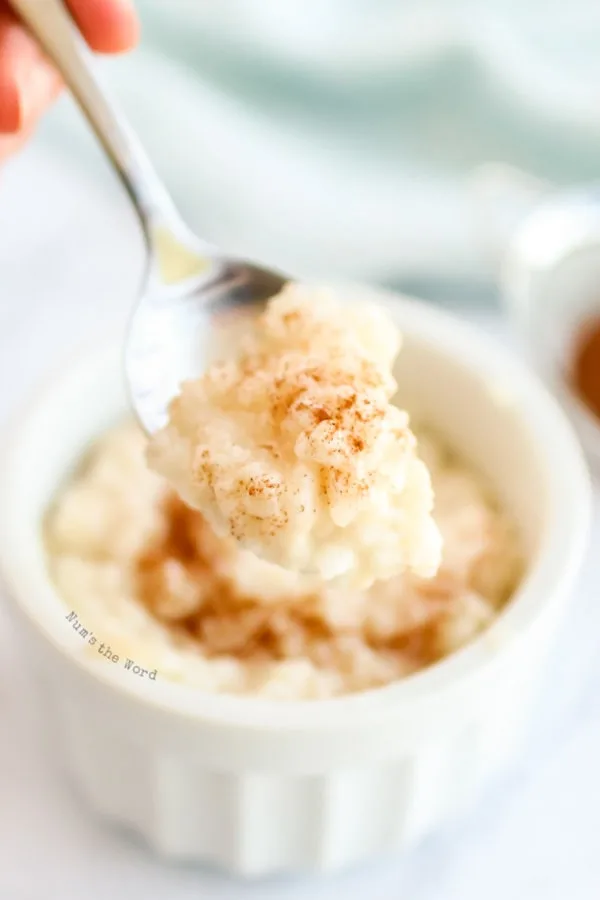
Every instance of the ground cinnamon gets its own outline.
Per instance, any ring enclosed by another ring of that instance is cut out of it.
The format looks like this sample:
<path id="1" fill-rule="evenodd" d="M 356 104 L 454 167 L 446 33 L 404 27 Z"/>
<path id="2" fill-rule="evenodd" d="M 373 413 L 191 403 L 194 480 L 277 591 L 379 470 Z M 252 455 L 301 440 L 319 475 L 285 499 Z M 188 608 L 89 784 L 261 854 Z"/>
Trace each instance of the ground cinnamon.
<path id="1" fill-rule="evenodd" d="M 600 317 L 587 323 L 580 332 L 574 347 L 572 362 L 572 378 L 574 387 L 580 397 L 595 415 L 600 419 Z"/>
<path id="2" fill-rule="evenodd" d="M 164 626 L 197 639 L 206 657 L 227 657 L 262 662 L 296 658 L 311 659 L 320 666 L 333 667 L 344 648 L 350 654 L 352 645 L 381 654 L 400 654 L 416 670 L 434 662 L 441 654 L 439 632 L 441 619 L 461 585 L 440 577 L 423 583 L 422 600 L 428 612 L 414 625 L 409 622 L 397 632 L 384 635 L 370 629 L 360 618 L 353 624 L 344 627 L 331 621 L 319 593 L 307 589 L 306 593 L 269 600 L 268 604 L 238 585 L 230 573 L 231 554 L 237 552 L 236 547 L 217 538 L 199 513 L 186 506 L 178 496 L 170 493 L 163 502 L 164 526 L 135 560 L 134 583 L 137 597 Z"/>

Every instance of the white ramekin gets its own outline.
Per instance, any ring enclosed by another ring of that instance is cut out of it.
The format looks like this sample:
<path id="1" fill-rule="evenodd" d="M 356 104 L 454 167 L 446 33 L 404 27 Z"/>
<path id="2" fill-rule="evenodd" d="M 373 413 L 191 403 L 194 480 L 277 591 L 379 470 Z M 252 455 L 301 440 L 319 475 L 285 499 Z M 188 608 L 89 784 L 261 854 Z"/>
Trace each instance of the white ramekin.
<path id="1" fill-rule="evenodd" d="M 294 703 L 211 695 L 165 681 L 143 679 L 82 650 L 82 641 L 65 619 L 68 611 L 47 577 L 41 527 L 44 510 L 84 449 L 126 409 L 118 342 L 94 349 L 49 383 L 13 433 L 1 483 L 0 558 L 7 587 L 39 673 L 46 704 L 60 739 L 58 751 L 91 808 L 138 831 L 159 854 L 175 859 L 210 861 L 242 875 L 332 869 L 393 852 L 427 833 L 461 809 L 517 749 L 551 640 L 559 627 L 586 543 L 590 502 L 588 475 L 576 440 L 557 405 L 532 375 L 478 332 L 443 313 L 410 299 L 368 292 L 389 305 L 406 338 L 398 371 L 402 399 L 442 432 L 491 478 L 501 498 L 519 523 L 530 561 L 524 581 L 513 600 L 486 634 L 453 656 L 406 681 L 364 694 L 326 701 Z"/>

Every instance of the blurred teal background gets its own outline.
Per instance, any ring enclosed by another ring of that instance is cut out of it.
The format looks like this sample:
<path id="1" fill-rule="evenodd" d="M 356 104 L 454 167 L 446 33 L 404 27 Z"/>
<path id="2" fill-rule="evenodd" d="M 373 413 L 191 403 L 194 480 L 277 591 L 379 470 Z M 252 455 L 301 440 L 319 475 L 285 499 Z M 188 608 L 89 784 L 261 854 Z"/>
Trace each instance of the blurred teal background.
<path id="1" fill-rule="evenodd" d="M 377 281 L 440 297 L 490 299 L 501 253 L 517 221 L 548 186 L 591 180 L 600 174 L 600 8 L 597 0 L 556 3 L 539 0 L 255 0 L 137 0 L 143 23 L 143 48 L 131 57 L 105 66 L 185 213 L 202 233 L 228 247 L 283 266 L 298 274 Z M 502 179 L 488 177 L 490 162 L 509 166 Z"/>
<path id="2" fill-rule="evenodd" d="M 416 0 L 306 0 L 222 0 L 218 4 L 201 0 L 139 0 L 148 44 L 188 66 L 199 78 L 285 125 L 308 131 L 315 129 L 325 143 L 337 145 L 340 153 L 388 162 L 402 160 L 454 174 L 494 157 L 557 180 L 595 177 L 599 172 L 600 126 L 600 5 L 593 0 L 553 3 L 546 0 L 487 0 L 429 3 Z"/>

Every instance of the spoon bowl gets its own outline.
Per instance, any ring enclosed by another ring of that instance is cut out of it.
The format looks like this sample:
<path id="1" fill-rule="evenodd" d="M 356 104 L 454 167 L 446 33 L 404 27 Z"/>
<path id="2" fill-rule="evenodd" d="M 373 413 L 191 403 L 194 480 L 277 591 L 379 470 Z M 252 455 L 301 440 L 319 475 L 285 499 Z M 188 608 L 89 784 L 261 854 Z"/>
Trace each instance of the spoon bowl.
<path id="1" fill-rule="evenodd" d="M 149 435 L 167 424 L 168 406 L 185 380 L 200 376 L 207 361 L 214 357 L 225 340 L 224 334 L 254 315 L 264 302 L 281 290 L 287 280 L 283 275 L 248 263 L 223 259 L 216 256 L 204 258 L 197 256 L 198 271 L 182 279 L 178 278 L 169 284 L 157 278 L 152 266 L 130 322 L 125 349 L 125 373 L 131 403 L 142 426 Z"/>

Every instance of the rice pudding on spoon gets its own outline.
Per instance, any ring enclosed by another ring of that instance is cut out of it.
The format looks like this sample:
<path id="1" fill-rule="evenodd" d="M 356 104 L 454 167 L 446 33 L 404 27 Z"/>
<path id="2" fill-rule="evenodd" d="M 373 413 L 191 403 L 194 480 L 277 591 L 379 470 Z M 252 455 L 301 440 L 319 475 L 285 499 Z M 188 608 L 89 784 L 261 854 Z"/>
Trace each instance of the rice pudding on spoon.
<path id="1" fill-rule="evenodd" d="M 217 535 L 234 537 L 243 548 L 281 567 L 339 585 L 363 587 L 405 572 L 425 577 L 435 575 L 441 556 L 441 537 L 432 517 L 433 495 L 428 469 L 417 455 L 417 442 L 409 426 L 409 416 L 391 402 L 397 386 L 391 371 L 402 342 L 396 326 L 378 306 L 345 304 L 328 291 L 289 283 L 251 323 L 224 360 L 210 365 L 200 378 L 183 383 L 179 396 L 170 404 L 168 424 L 151 437 L 148 452 L 149 464 L 170 482 L 186 504 L 200 511 Z"/>

